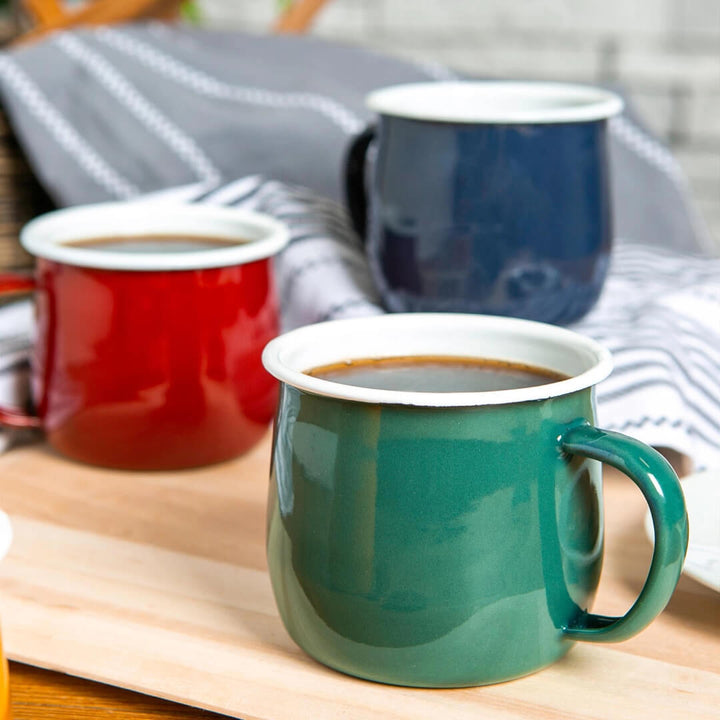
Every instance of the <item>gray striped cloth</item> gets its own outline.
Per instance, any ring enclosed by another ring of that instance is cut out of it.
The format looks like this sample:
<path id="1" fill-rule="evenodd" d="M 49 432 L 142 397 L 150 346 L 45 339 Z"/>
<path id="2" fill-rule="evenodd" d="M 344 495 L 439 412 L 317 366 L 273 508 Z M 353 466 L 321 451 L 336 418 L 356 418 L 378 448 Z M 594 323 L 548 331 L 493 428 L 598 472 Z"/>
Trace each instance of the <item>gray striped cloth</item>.
<path id="1" fill-rule="evenodd" d="M 420 81 L 458 79 L 455 73 L 437 64 L 410 62 L 309 37 L 265 36 L 221 32 L 156 23 L 60 32 L 41 42 L 0 54 L 0 101 L 41 183 L 59 206 L 102 201 L 132 199 L 150 192 L 191 184 L 210 189 L 253 174 L 305 187 L 334 200 L 342 199 L 343 160 L 349 141 L 374 119 L 363 101 L 368 92 L 387 85 Z M 628 110 L 609 124 L 615 222 L 619 235 L 680 250 L 713 252 L 713 241 L 690 200 L 685 179 L 668 150 L 645 131 L 628 102 Z"/>
<path id="2" fill-rule="evenodd" d="M 613 352 L 615 371 L 597 389 L 599 424 L 604 428 L 622 431 L 652 445 L 671 448 L 690 457 L 697 469 L 720 466 L 720 260 L 652 248 L 619 238 L 614 249 L 607 283 L 595 309 L 573 328 L 598 340 Z M 284 221 L 290 229 L 291 243 L 274 263 L 285 329 L 327 320 L 383 313 L 372 283 L 361 243 L 351 230 L 343 207 L 306 189 L 251 176 L 207 192 L 196 187 L 182 188 L 154 195 L 155 200 L 201 202 L 238 207 L 268 213 Z M 30 304 L 17 303 L 0 312 L 0 401 L 19 403 L 27 399 L 27 358 L 32 326 Z"/>
<path id="3" fill-rule="evenodd" d="M 270 213 L 287 222 L 293 242 L 275 261 L 285 328 L 324 320 L 383 312 L 370 279 L 363 251 L 340 205 L 343 157 L 349 141 L 373 118 L 363 104 L 367 92 L 389 84 L 455 77 L 452 72 L 431 63 L 418 64 L 310 38 L 258 37 L 153 23 L 55 34 L 46 41 L 0 54 L 0 101 L 39 179 L 59 206 L 132 198 L 159 192 L 168 199 L 235 205 Z M 699 256 L 717 251 L 694 207 L 683 175 L 668 150 L 648 133 L 630 110 L 610 122 L 610 146 L 617 239 L 607 284 L 597 307 L 575 328 L 598 339 L 614 352 L 617 370 L 598 389 L 600 423 L 655 445 L 670 447 L 691 457 L 698 468 L 720 465 L 720 261 Z M 33 325 L 29 303 L 18 303 L 0 311 L 0 402 L 21 404 L 27 400 L 27 354 Z M 0 437 L 0 448 L 22 436 L 6 433 Z"/>

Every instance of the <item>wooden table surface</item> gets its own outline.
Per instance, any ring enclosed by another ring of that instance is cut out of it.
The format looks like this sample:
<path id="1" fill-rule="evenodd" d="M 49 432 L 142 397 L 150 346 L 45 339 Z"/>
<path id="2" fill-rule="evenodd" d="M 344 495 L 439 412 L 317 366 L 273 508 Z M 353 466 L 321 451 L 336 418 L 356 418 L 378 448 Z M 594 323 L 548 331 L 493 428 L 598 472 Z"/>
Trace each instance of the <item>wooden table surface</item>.
<path id="1" fill-rule="evenodd" d="M 115 720 L 188 720 L 218 718 L 218 715 L 112 687 L 11 662 L 11 683 L 13 720 L 101 720 L 106 717 Z M 720 664 L 720 596 L 684 575 L 668 608 L 652 627 L 630 642 L 635 643 L 637 652 L 651 657 L 656 655 L 666 633 L 669 638 L 680 624 L 687 631 L 687 645 L 683 648 L 668 643 L 666 660 L 676 667 L 696 668 L 707 671 L 707 686 L 696 688 L 709 702 L 718 691 Z M 606 560 L 595 610 L 601 612 L 608 608 L 618 612 L 617 599 L 602 589 L 609 585 L 607 579 L 620 580 L 636 593 L 644 581 L 649 560 L 650 546 L 643 534 L 642 523 L 646 507 L 640 494 L 630 482 L 611 470 L 606 470 L 605 481 L 606 527 Z M 648 696 L 647 703 L 652 706 L 653 699 Z M 633 720 L 630 714 L 622 720 Z"/>
<path id="2" fill-rule="evenodd" d="M 109 686 L 17 663 L 10 663 L 13 720 L 131 720 L 211 720 L 222 716 Z"/>

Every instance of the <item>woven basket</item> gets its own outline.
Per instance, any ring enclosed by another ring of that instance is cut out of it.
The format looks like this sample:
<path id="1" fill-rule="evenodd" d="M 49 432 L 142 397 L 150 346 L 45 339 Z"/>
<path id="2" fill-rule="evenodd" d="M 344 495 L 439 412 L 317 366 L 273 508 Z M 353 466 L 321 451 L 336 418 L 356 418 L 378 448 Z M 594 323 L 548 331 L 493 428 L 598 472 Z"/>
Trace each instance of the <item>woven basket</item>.
<path id="1" fill-rule="evenodd" d="M 0 270 L 29 268 L 33 263 L 32 257 L 20 246 L 18 239 L 19 231 L 25 223 L 38 215 L 51 209 L 53 204 L 35 177 L 16 139 L 4 113 L 0 110 Z"/>
<path id="2" fill-rule="evenodd" d="M 18 241 L 19 232 L 23 225 L 36 216 L 53 208 L 53 204 L 35 177 L 16 139 L 5 114 L 0 107 L 0 271 L 12 269 L 25 269 L 33 266 L 33 258 L 23 250 Z M 11 39 L 16 31 L 17 24 L 3 17 L 0 21 L 0 46 Z"/>

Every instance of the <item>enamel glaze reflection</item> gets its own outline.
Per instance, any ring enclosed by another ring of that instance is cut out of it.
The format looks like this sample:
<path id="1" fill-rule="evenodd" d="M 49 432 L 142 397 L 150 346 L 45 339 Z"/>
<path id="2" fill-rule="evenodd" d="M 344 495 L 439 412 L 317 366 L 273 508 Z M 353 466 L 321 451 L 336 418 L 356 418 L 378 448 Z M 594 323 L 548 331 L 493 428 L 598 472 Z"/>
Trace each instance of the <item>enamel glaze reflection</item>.
<path id="1" fill-rule="evenodd" d="M 624 640 L 642 630 L 665 607 L 679 577 L 687 536 L 685 509 L 677 476 L 658 453 L 634 439 L 594 427 L 593 387 L 611 371 L 608 353 L 587 338 L 555 327 L 496 317 L 408 314 L 342 321 L 300 329 L 268 344 L 263 356 L 266 367 L 285 384 L 275 440 L 268 527 L 268 560 L 275 598 L 287 631 L 307 654 L 337 670 L 379 682 L 422 687 L 460 687 L 506 681 L 538 670 L 561 658 L 576 641 L 609 642 Z M 521 389 L 480 393 L 402 392 L 328 382 L 306 370 L 368 356 L 368 346 L 381 358 L 395 357 L 403 344 L 417 361 L 429 350 L 453 351 L 483 358 L 483 348 L 492 346 L 499 357 L 516 357 L 571 374 L 568 380 Z M 601 461 L 619 468 L 641 489 L 652 511 L 658 538 L 648 579 L 637 601 L 623 617 L 609 617 L 589 612 L 602 565 Z"/>
<path id="2" fill-rule="evenodd" d="M 378 123 L 378 157 L 372 171 L 368 203 L 366 244 L 372 275 L 386 307 L 394 312 L 454 311 L 505 315 L 565 324 L 584 315 L 595 302 L 605 281 L 612 238 L 607 139 L 604 121 L 552 124 L 462 124 L 425 122 L 383 115 Z"/>
<path id="3" fill-rule="evenodd" d="M 284 385 L 278 415 L 269 507 L 268 546 L 272 581 L 282 617 L 292 636 L 311 654 L 323 658 L 330 646 L 345 671 L 353 673 L 353 658 L 367 653 L 378 668 L 402 663 L 417 664 L 422 655 L 452 654 L 463 667 L 480 668 L 496 677 L 521 674 L 516 657 L 521 653 L 528 668 L 556 659 L 571 646 L 562 636 L 563 621 L 589 603 L 588 574 L 567 566 L 558 532 L 558 505 L 584 516 L 591 508 L 573 510 L 579 492 L 584 497 L 587 483 L 581 461 L 568 462 L 550 449 L 540 457 L 531 437 L 555 437 L 559 430 L 548 410 L 529 413 L 523 422 L 511 421 L 507 408 L 453 410 L 454 420 L 443 421 L 436 410 L 366 405 L 309 395 Z M 481 634 L 486 636 L 481 644 L 471 640 Z M 542 520 L 550 508 L 552 522 Z"/>

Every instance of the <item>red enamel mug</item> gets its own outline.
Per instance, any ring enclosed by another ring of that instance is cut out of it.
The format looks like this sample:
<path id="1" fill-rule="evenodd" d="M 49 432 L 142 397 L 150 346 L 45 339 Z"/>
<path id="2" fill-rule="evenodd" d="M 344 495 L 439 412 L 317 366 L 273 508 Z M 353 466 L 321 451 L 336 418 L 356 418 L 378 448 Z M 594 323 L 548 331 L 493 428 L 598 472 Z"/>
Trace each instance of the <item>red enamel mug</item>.
<path id="1" fill-rule="evenodd" d="M 37 260 L 35 279 L 0 276 L 0 293 L 34 288 L 37 320 L 36 339 L 31 359 L 34 415 L 7 409 L 0 410 L 0 421 L 6 425 L 42 427 L 51 446 L 72 459 L 120 469 L 165 470 L 200 466 L 227 460 L 248 450 L 263 435 L 276 407 L 277 384 L 263 369 L 260 355 L 265 344 L 279 332 L 278 304 L 273 284 L 271 258 L 288 242 L 285 226 L 269 217 L 232 208 L 139 202 L 101 204 L 55 211 L 30 222 L 21 232 L 21 243 Z"/>

